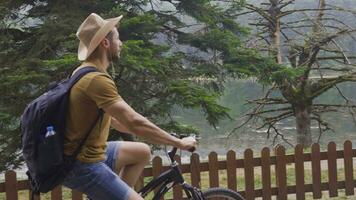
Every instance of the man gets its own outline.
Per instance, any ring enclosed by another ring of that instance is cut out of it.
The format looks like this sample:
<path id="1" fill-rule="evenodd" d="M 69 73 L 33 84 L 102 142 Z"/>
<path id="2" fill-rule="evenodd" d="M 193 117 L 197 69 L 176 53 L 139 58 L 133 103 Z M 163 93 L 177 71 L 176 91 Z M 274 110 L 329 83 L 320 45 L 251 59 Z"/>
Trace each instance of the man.
<path id="1" fill-rule="evenodd" d="M 110 125 L 120 131 L 134 134 L 153 143 L 172 145 L 184 150 L 190 150 L 195 148 L 196 142 L 194 138 L 188 137 L 181 140 L 170 135 L 133 110 L 119 95 L 114 82 L 108 74 L 107 69 L 112 61 L 119 58 L 122 45 L 116 26 L 123 16 L 105 20 L 93 13 L 88 16 L 78 29 L 77 36 L 80 41 L 78 52 L 78 59 L 84 62 L 72 73 L 83 67 L 93 66 L 97 68 L 99 72 L 93 72 L 84 76 L 71 90 L 65 142 L 65 154 L 71 155 L 93 123 L 97 121 L 101 109 L 105 113 L 92 130 L 86 142 L 78 156 L 73 169 L 65 179 L 64 185 L 70 188 L 75 189 L 87 194 L 89 198 L 97 200 L 125 199 L 143 199 L 132 189 L 144 167 L 150 160 L 150 149 L 147 144 L 135 142 L 107 142 Z"/>

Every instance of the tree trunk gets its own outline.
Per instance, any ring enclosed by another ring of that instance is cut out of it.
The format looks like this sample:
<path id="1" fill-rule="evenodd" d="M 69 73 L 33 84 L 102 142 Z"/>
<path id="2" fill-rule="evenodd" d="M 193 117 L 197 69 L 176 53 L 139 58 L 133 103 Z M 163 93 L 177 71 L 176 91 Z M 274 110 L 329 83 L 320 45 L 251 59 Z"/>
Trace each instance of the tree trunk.
<path id="1" fill-rule="evenodd" d="M 303 147 L 308 147 L 312 144 L 311 131 L 311 120 L 310 116 L 311 112 L 311 106 L 307 104 L 303 104 L 301 105 L 296 105 L 294 106 L 295 112 L 296 121 L 297 139 L 297 143 L 303 145 Z"/>
<path id="2" fill-rule="evenodd" d="M 279 14 L 280 16 L 281 12 L 281 11 L 278 6 L 278 0 L 270 0 L 271 5 L 268 11 L 269 14 L 271 18 L 269 24 L 269 29 L 270 39 L 272 43 L 270 51 L 269 51 L 276 60 L 277 63 L 280 64 L 282 63 L 282 58 L 281 47 L 280 42 L 281 44 L 281 27 Z"/>

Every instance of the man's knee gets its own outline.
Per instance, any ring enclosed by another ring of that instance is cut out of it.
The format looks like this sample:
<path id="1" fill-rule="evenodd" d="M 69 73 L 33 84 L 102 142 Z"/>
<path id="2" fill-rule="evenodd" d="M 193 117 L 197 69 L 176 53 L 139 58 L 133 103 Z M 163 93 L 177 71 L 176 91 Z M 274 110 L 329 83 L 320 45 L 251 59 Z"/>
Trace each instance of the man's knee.
<path id="1" fill-rule="evenodd" d="M 151 151 L 150 147 L 146 144 L 144 143 L 140 143 L 140 153 L 142 157 L 140 158 L 142 158 L 142 162 L 148 163 L 151 159 Z"/>
<path id="2" fill-rule="evenodd" d="M 119 151 L 117 161 L 118 159 L 119 164 L 128 165 L 132 164 L 143 163 L 147 164 L 150 161 L 151 157 L 151 150 L 149 146 L 147 144 L 139 142 L 126 142 L 124 143 L 123 143 L 121 148 Z"/>

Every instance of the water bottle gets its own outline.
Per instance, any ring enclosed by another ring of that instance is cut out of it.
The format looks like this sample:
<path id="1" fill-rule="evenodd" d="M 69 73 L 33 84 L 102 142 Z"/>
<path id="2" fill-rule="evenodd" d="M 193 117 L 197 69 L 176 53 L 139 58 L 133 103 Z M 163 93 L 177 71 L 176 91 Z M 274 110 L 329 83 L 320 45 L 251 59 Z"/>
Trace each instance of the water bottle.
<path id="1" fill-rule="evenodd" d="M 47 138 L 56 134 L 56 132 L 54 130 L 53 126 L 48 126 L 47 129 L 47 133 L 46 131 L 45 137 Z"/>
<path id="2" fill-rule="evenodd" d="M 41 173 L 45 174 L 54 169 L 60 164 L 62 163 L 63 157 L 63 146 L 61 142 L 60 135 L 54 131 L 54 127 L 50 125 L 46 127 L 47 131 L 44 136 L 45 136 L 45 138 L 39 142 L 38 150 L 39 152 L 37 160 L 39 173 Z"/>

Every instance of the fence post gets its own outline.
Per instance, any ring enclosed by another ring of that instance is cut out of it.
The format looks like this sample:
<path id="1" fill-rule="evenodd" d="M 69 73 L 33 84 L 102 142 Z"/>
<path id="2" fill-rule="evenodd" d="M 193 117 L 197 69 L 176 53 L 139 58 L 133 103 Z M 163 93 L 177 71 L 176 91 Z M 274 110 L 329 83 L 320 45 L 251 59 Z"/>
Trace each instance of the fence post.
<path id="1" fill-rule="evenodd" d="M 276 167 L 277 171 L 276 172 L 276 176 L 278 191 L 277 199 L 280 200 L 287 200 L 287 191 L 286 172 L 286 162 L 285 149 L 283 146 L 279 146 L 277 149 L 276 163 Z"/>
<path id="2" fill-rule="evenodd" d="M 261 162 L 262 180 L 262 192 L 263 200 L 271 200 L 272 193 L 271 186 L 271 169 L 270 164 L 271 166 L 270 155 L 270 149 L 266 147 L 262 149 L 261 156 Z"/>
<path id="3" fill-rule="evenodd" d="M 336 145 L 334 142 L 330 142 L 328 145 L 328 154 L 327 152 L 328 158 L 328 168 L 329 186 L 329 197 L 336 197 L 338 196 L 337 185 L 337 165 L 336 161 L 337 157 L 336 149 Z"/>
<path id="4" fill-rule="evenodd" d="M 305 198 L 305 190 L 304 185 L 305 187 L 304 172 L 304 163 L 303 146 L 300 144 L 299 144 L 295 146 L 295 168 L 296 186 L 296 198 L 299 200 L 304 200 Z"/>
<path id="5" fill-rule="evenodd" d="M 354 186 L 353 181 L 354 177 L 353 174 L 353 166 L 352 147 L 352 142 L 350 141 L 345 141 L 344 146 L 344 157 L 345 183 L 345 192 L 347 196 L 352 195 L 354 195 Z"/>
<path id="6" fill-rule="evenodd" d="M 250 149 L 246 149 L 244 153 L 244 164 L 245 182 L 245 196 L 246 200 L 252 200 L 255 198 L 254 191 L 254 175 L 253 156 L 253 151 Z"/>
<path id="7" fill-rule="evenodd" d="M 315 143 L 312 146 L 311 158 L 312 170 L 312 179 L 313 197 L 315 199 L 319 199 L 322 197 L 321 188 L 321 168 L 320 163 L 321 157 L 320 152 L 320 148 L 319 144 Z"/>
<path id="8" fill-rule="evenodd" d="M 155 177 L 159 176 L 162 170 L 162 161 L 161 157 L 156 156 L 153 160 L 152 173 L 153 171 L 153 177 Z M 158 188 L 154 191 L 155 195 L 157 193 L 159 188 Z"/>
<path id="9" fill-rule="evenodd" d="M 83 194 L 80 192 L 76 190 L 72 190 L 72 200 L 82 200 L 83 198 Z"/>
<path id="10" fill-rule="evenodd" d="M 182 199 L 183 195 L 182 187 L 178 184 L 174 186 L 173 189 L 173 199 Z M 176 155 L 175 154 L 175 158 L 174 158 L 176 162 L 180 165 L 181 165 L 181 160 L 180 156 Z"/>
<path id="11" fill-rule="evenodd" d="M 17 183 L 16 172 L 15 172 L 11 170 L 5 173 L 5 187 L 6 199 L 11 200 L 18 200 Z"/>
<path id="12" fill-rule="evenodd" d="M 219 177 L 218 166 L 218 162 L 217 153 L 215 152 L 211 152 L 209 155 L 209 164 L 208 162 L 209 168 L 209 177 L 210 187 L 219 187 Z"/>
<path id="13" fill-rule="evenodd" d="M 196 187 L 200 188 L 201 177 L 200 170 L 200 162 L 199 155 L 197 153 L 193 153 L 190 158 L 190 165 L 191 181 L 192 185 Z"/>
<path id="14" fill-rule="evenodd" d="M 275 171 L 275 175 L 276 179 L 275 177 L 276 186 L 278 186 L 278 180 L 277 176 L 278 174 L 277 173 L 278 169 L 276 168 L 278 168 L 277 164 L 277 160 L 276 158 L 275 160 L 275 166 L 274 164 Z M 275 159 L 277 155 L 277 150 L 279 146 L 280 146 L 282 145 L 278 144 L 273 147 L 273 152 L 275 157 Z"/>
<path id="15" fill-rule="evenodd" d="M 237 191 L 237 183 L 236 166 L 236 153 L 232 150 L 228 151 L 227 154 L 226 158 L 227 158 L 226 164 L 227 162 L 227 180 L 228 188 L 233 190 L 236 191 Z"/>
<path id="16" fill-rule="evenodd" d="M 60 185 L 58 186 L 51 191 L 51 200 L 62 200 L 62 186 Z"/>

